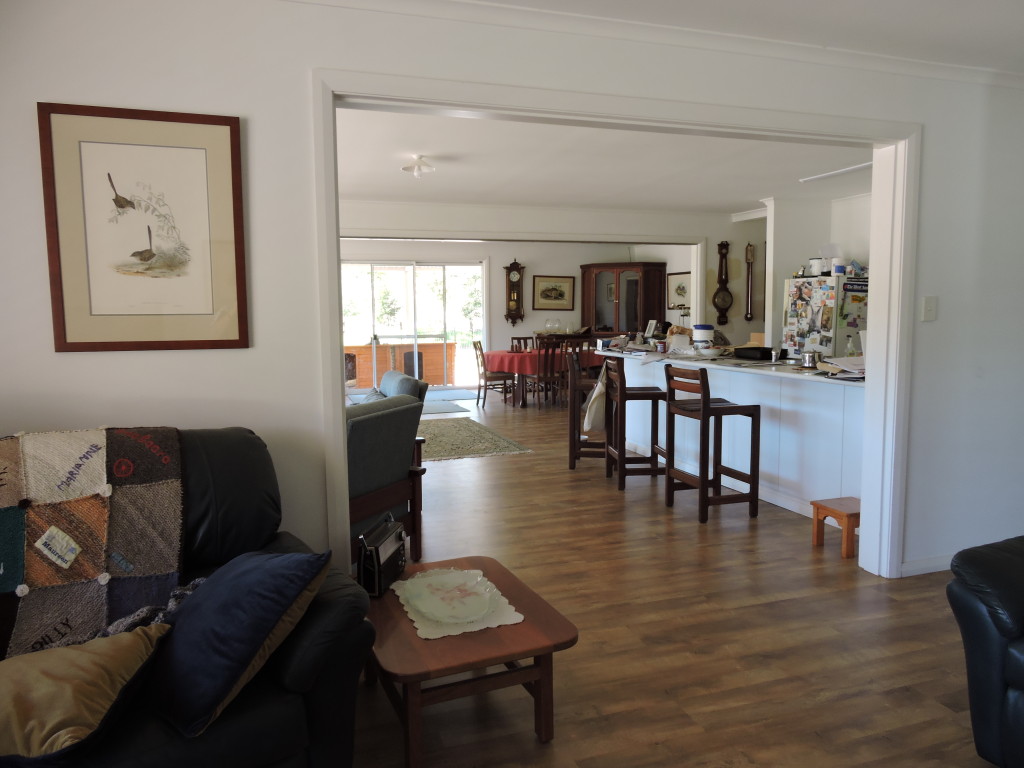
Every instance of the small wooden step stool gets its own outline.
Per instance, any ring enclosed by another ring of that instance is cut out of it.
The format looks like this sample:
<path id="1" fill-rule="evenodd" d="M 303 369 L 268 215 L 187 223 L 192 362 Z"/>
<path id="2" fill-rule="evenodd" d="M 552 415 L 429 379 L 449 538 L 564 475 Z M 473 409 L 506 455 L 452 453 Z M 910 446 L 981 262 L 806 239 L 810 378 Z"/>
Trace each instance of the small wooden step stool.
<path id="1" fill-rule="evenodd" d="M 860 499 L 853 497 L 840 497 L 838 498 L 810 501 L 813 509 L 812 530 L 812 546 L 822 546 L 824 542 L 824 521 L 826 517 L 833 517 L 842 528 L 842 536 L 841 553 L 843 558 L 852 558 L 855 554 L 855 530 L 860 526 Z"/>

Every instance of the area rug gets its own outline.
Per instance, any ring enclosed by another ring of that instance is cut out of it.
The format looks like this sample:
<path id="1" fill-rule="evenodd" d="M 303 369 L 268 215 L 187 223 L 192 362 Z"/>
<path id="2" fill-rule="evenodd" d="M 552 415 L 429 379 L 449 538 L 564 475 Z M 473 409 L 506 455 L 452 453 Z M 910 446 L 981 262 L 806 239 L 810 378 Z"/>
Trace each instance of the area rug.
<path id="1" fill-rule="evenodd" d="M 424 404 L 423 413 L 428 414 L 463 412 L 468 412 L 468 409 L 449 401 L 440 400 L 434 401 L 427 400 Z"/>
<path id="2" fill-rule="evenodd" d="M 454 400 L 465 400 L 470 399 L 475 400 L 477 396 L 475 391 L 464 389 L 445 389 L 432 387 L 427 391 L 426 400 L 441 400 L 445 401 Z"/>
<path id="3" fill-rule="evenodd" d="M 455 403 L 443 400 L 438 400 L 432 401 L 428 399 L 424 403 L 423 414 L 436 414 L 445 413 L 468 412 L 468 409 L 461 406 Z M 364 395 L 355 395 L 347 396 L 346 401 L 346 405 L 351 405 L 359 403 L 364 399 Z"/>
<path id="4" fill-rule="evenodd" d="M 531 450 L 468 418 L 450 418 L 421 421 L 416 435 L 427 438 L 423 448 L 423 457 L 424 461 L 527 453 Z"/>

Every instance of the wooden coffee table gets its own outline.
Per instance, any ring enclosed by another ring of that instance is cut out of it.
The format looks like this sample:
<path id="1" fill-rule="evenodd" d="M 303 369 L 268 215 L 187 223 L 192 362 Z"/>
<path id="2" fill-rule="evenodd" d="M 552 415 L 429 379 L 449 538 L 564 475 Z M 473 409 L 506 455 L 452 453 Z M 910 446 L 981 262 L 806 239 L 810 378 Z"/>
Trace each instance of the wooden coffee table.
<path id="1" fill-rule="evenodd" d="M 475 556 L 407 566 L 406 577 L 425 570 L 448 568 L 481 570 L 525 619 L 517 624 L 485 629 L 437 639 L 421 639 L 393 590 L 380 598 L 372 600 L 368 616 L 377 633 L 369 668 L 369 680 L 379 677 L 388 696 L 403 722 L 407 767 L 414 768 L 423 765 L 422 742 L 422 709 L 429 705 L 520 684 L 534 697 L 534 728 L 540 742 L 549 742 L 554 734 L 553 687 L 553 652 L 574 646 L 579 634 L 574 625 L 497 561 L 491 558 Z M 466 672 L 476 672 L 471 678 L 426 686 L 422 683 Z M 503 667 L 490 673 L 484 671 L 493 666 Z"/>

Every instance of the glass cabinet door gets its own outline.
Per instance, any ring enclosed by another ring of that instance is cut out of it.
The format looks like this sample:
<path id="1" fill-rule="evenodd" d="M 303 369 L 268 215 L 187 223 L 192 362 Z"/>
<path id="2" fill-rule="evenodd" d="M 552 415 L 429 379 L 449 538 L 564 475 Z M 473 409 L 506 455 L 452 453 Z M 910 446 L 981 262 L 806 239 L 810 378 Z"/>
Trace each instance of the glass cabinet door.
<path id="1" fill-rule="evenodd" d="M 594 289 L 595 293 L 594 300 L 595 331 L 614 331 L 619 330 L 616 321 L 617 317 L 616 306 L 616 272 L 611 270 L 600 270 L 595 273 Z"/>
<path id="2" fill-rule="evenodd" d="M 617 295 L 617 321 L 616 330 L 620 332 L 639 331 L 639 296 L 640 276 L 638 272 L 633 270 L 624 270 L 619 273 Z"/>

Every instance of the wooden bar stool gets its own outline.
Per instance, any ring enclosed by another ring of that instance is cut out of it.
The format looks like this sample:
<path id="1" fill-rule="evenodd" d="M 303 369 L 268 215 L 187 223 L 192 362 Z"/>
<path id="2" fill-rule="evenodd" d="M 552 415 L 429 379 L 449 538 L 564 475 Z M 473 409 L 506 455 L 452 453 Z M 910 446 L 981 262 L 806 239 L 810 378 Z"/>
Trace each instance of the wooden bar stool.
<path id="1" fill-rule="evenodd" d="M 666 366 L 666 465 L 665 504 L 673 507 L 675 490 L 697 488 L 699 523 L 706 523 L 708 519 L 708 507 L 713 504 L 747 503 L 749 517 L 756 518 L 758 514 L 760 405 L 738 405 L 724 399 L 710 397 L 706 368 L 693 370 Z M 751 423 L 749 469 L 746 473 L 722 464 L 722 419 L 727 416 L 743 416 L 749 418 Z M 699 421 L 699 475 L 689 473 L 675 466 L 675 418 L 679 416 Z M 722 494 L 722 476 L 727 476 L 748 484 L 748 492 Z M 680 392 L 698 395 L 694 398 L 678 398 Z"/>
<path id="2" fill-rule="evenodd" d="M 824 524 L 825 518 L 830 517 L 836 520 L 842 530 L 841 554 L 843 558 L 852 558 L 855 554 L 855 530 L 860 526 L 860 500 L 855 497 L 838 497 L 838 498 L 810 501 L 813 511 L 812 520 L 812 546 L 822 546 L 824 542 Z"/>
<path id="3" fill-rule="evenodd" d="M 659 456 L 665 455 L 658 443 L 659 402 L 663 400 L 665 394 L 659 387 L 627 387 L 622 358 L 609 357 L 605 363 L 606 378 L 605 447 L 606 477 L 611 477 L 614 468 L 618 473 L 618 490 L 625 490 L 625 478 L 630 475 L 640 475 L 655 476 L 664 474 L 665 470 L 659 463 Z M 625 434 L 626 428 L 626 403 L 646 400 L 650 405 L 650 441 L 651 451 L 649 456 L 627 455 Z"/>
<path id="4" fill-rule="evenodd" d="M 598 378 L 583 376 L 579 352 L 573 351 L 568 354 L 569 452 L 569 468 L 574 470 L 578 459 L 590 457 L 599 458 L 605 456 L 605 440 L 591 440 L 582 433 L 582 408 L 587 398 L 598 383 Z"/>

